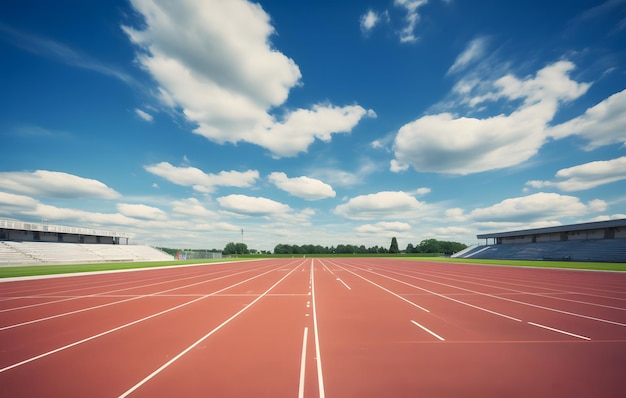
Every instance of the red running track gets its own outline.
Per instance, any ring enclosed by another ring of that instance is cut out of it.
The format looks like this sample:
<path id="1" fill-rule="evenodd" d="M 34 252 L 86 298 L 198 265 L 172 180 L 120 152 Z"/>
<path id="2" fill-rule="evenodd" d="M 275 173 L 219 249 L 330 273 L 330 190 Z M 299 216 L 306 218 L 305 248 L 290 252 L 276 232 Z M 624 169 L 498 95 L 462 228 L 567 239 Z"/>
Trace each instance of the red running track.
<path id="1" fill-rule="evenodd" d="M 0 397 L 25 397 L 443 397 L 623 397 L 626 386 L 626 273 L 557 270 L 437 263 L 382 259 L 322 259 L 292 258 L 0 282 Z"/>

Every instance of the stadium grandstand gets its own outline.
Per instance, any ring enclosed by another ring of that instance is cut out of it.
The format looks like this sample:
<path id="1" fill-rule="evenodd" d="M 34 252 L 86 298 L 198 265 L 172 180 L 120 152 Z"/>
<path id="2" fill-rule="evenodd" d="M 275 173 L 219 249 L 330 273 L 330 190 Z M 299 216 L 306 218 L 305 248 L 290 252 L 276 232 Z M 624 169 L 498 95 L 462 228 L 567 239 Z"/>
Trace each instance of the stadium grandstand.
<path id="1" fill-rule="evenodd" d="M 462 258 L 489 259 L 582 261 L 605 262 L 626 262 L 626 219 L 612 220 L 542 228 L 476 235 L 478 239 L 485 239 L 485 244 L 470 247 L 452 256 Z"/>
<path id="2" fill-rule="evenodd" d="M 83 263 L 116 262 L 153 261 L 172 260 L 174 257 L 150 246 L 129 244 L 129 240 L 135 236 L 129 233 L 109 231 L 88 228 L 54 225 L 43 222 L 39 223 L 33 223 L 0 219 L 0 266 L 15 265 L 58 264 Z"/>

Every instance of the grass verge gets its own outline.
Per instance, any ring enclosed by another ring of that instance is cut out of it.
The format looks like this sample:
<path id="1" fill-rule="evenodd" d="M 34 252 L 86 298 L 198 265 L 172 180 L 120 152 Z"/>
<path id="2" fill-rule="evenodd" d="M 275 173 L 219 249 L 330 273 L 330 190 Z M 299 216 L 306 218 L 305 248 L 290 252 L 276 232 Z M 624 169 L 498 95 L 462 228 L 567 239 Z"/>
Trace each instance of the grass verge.
<path id="1" fill-rule="evenodd" d="M 563 261 L 537 261 L 515 260 L 498 260 L 476 259 L 467 259 L 436 257 L 427 258 L 418 257 L 414 258 L 406 257 L 402 258 L 417 261 L 433 261 L 458 263 L 485 264 L 508 266 L 538 267 L 543 268 L 564 268 L 569 269 L 592 270 L 617 271 L 626 271 L 626 263 L 583 262 Z"/>
<path id="2" fill-rule="evenodd" d="M 0 267 L 0 278 L 60 274 L 132 269 L 137 268 L 148 268 L 168 266 L 229 261 L 245 260 L 280 257 L 294 257 L 293 255 L 277 256 L 261 256 L 257 255 L 234 258 L 212 259 L 180 260 L 157 262 L 102 263 L 98 264 L 47 265 L 25 266 L 6 266 Z M 455 258 L 411 256 L 406 255 L 392 256 L 387 254 L 385 257 L 417 261 L 429 261 L 478 264 L 484 264 L 549 268 L 561 268 L 587 270 L 622 271 L 626 271 L 626 263 L 573 262 L 569 261 L 534 261 L 500 260 L 462 259 Z M 347 256 L 334 255 L 326 256 L 318 255 L 314 257 L 383 257 L 378 255 L 372 256 L 363 255 Z"/>
<path id="3" fill-rule="evenodd" d="M 120 270 L 140 268 L 148 268 L 192 264 L 207 263 L 225 261 L 234 261 L 239 259 L 229 258 L 222 259 L 209 259 L 181 260 L 150 262 L 107 263 L 59 265 L 12 266 L 6 266 L 0 267 L 0 278 L 48 275 L 56 274 L 75 273 L 115 270 Z"/>

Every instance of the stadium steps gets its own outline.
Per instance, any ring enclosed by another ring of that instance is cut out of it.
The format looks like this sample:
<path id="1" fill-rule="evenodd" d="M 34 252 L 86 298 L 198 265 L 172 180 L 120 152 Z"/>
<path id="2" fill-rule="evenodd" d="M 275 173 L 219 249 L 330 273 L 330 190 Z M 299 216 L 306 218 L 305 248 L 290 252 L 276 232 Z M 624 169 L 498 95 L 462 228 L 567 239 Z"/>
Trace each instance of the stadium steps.
<path id="1" fill-rule="evenodd" d="M 129 245 L 93 244 L 82 244 L 47 242 L 16 242 L 2 241 L 0 245 L 0 265 L 19 265 L 58 264 L 114 262 L 161 261 L 174 260 L 172 256 L 157 249 L 147 246 Z"/>
<path id="2" fill-rule="evenodd" d="M 0 242 L 0 265 L 18 265 L 27 264 L 37 261 L 26 253 L 21 251 L 17 248 L 13 246 L 10 242 L 6 242 L 2 241 L 4 242 Z"/>
<path id="3" fill-rule="evenodd" d="M 483 246 L 471 252 L 466 253 L 465 258 L 486 259 L 535 260 L 558 260 L 606 262 L 626 262 L 626 239 L 599 239 L 550 242 L 525 243 L 517 244 L 502 244 L 487 246 Z"/>

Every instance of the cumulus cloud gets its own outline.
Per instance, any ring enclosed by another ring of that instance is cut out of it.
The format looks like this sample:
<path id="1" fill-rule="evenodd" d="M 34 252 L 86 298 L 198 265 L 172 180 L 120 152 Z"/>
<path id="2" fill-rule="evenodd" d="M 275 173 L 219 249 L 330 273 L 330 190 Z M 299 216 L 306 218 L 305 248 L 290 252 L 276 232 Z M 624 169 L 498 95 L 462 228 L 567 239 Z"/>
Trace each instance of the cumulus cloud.
<path id="1" fill-rule="evenodd" d="M 448 70 L 448 74 L 452 73 L 456 73 L 464 69 L 470 64 L 483 56 L 485 52 L 486 42 L 486 37 L 478 37 L 469 42 L 466 48 L 456 59 L 454 63 Z"/>
<path id="2" fill-rule="evenodd" d="M 47 197 L 69 199 L 93 198 L 106 199 L 115 199 L 121 196 L 120 194 L 100 181 L 81 177 L 67 173 L 44 170 L 38 170 L 34 172 L 0 172 L 0 189 L 6 191 L 38 197 Z"/>
<path id="3" fill-rule="evenodd" d="M 290 178 L 283 172 L 273 172 L 268 176 L 268 180 L 282 190 L 283 190 L 294 196 L 309 200 L 319 200 L 327 198 L 335 197 L 336 193 L 331 186 L 317 179 L 310 178 L 305 176 Z"/>
<path id="4" fill-rule="evenodd" d="M 359 226 L 355 230 L 360 233 L 382 234 L 397 233 L 404 232 L 410 230 L 411 228 L 410 224 L 402 222 L 380 222 L 373 224 L 367 224 Z"/>
<path id="5" fill-rule="evenodd" d="M 186 199 L 176 200 L 171 203 L 172 207 L 172 211 L 176 216 L 193 217 L 194 219 L 201 218 L 213 218 L 217 215 L 212 211 L 203 206 L 198 199 L 194 198 L 188 198 Z"/>
<path id="6" fill-rule="evenodd" d="M 538 71 L 536 75 L 521 80 L 509 74 L 495 81 L 492 86 L 493 91 L 475 96 L 467 100 L 469 104 L 474 106 L 488 101 L 505 100 L 511 102 L 522 100 L 518 108 L 508 115 L 502 114 L 486 118 L 460 117 L 447 112 L 433 115 L 426 115 L 401 127 L 396 136 L 394 143 L 394 156 L 390 169 L 395 172 L 403 171 L 411 167 L 420 172 L 434 172 L 464 175 L 516 165 L 531 158 L 545 142 L 547 138 L 547 125 L 553 118 L 560 102 L 570 101 L 579 97 L 587 91 L 589 84 L 575 82 L 569 78 L 569 73 L 575 66 L 569 61 L 559 61 Z"/>
<path id="7" fill-rule="evenodd" d="M 234 171 L 222 171 L 217 174 L 208 174 L 197 168 L 193 167 L 180 167 L 174 166 L 167 162 L 162 162 L 154 165 L 144 166 L 145 170 L 153 174 L 163 178 L 175 184 L 183 186 L 191 186 L 197 191 L 205 193 L 213 192 L 216 186 L 245 187 L 252 187 L 259 177 L 258 170 L 248 170 L 244 172 Z"/>
<path id="8" fill-rule="evenodd" d="M 555 187 L 560 190 L 568 192 L 586 190 L 599 186 L 626 179 L 626 156 L 610 160 L 602 161 L 596 161 L 560 170 L 556 173 L 554 181 L 528 181 L 526 185 L 534 188 Z"/>
<path id="9" fill-rule="evenodd" d="M 334 213 L 348 219 L 357 220 L 363 220 L 387 218 L 413 218 L 421 216 L 428 209 L 428 205 L 419 201 L 412 196 L 402 191 L 385 191 L 377 193 L 357 196 L 350 199 L 347 203 L 339 205 L 334 209 Z"/>
<path id="10" fill-rule="evenodd" d="M 606 203 L 601 200 L 595 200 L 591 201 L 587 204 L 582 203 L 579 198 L 570 196 L 553 193 L 545 193 L 542 192 L 522 197 L 509 198 L 489 207 L 474 209 L 468 214 L 468 218 L 474 221 L 483 222 L 529 222 L 579 216 L 593 212 L 604 211 L 607 207 Z"/>
<path id="11" fill-rule="evenodd" d="M 277 156 L 292 156 L 305 151 L 316 138 L 327 142 L 333 133 L 350 131 L 368 111 L 357 105 L 339 107 L 328 104 L 319 104 L 311 109 L 297 109 L 278 118 L 268 111 L 285 103 L 291 88 L 299 84 L 302 75 L 295 62 L 272 46 L 270 38 L 275 32 L 268 15 L 260 5 L 242 0 L 221 1 L 185 0 L 174 3 L 132 0 L 131 4 L 145 19 L 141 28 L 123 27 L 131 41 L 140 48 L 137 53 L 137 61 L 157 81 L 159 97 L 164 104 L 182 112 L 186 118 L 197 126 L 194 132 L 218 143 L 245 141 L 268 149 Z"/>
<path id="12" fill-rule="evenodd" d="M 571 135 L 578 135 L 589 141 L 585 148 L 587 150 L 592 150 L 604 145 L 617 144 L 626 145 L 626 114 L 626 90 L 622 90 L 590 108 L 582 115 L 566 122 L 553 127 L 549 129 L 549 133 L 552 137 L 559 138 Z"/>
<path id="13" fill-rule="evenodd" d="M 235 213 L 248 216 L 268 216 L 279 215 L 292 212 L 291 206 L 263 197 L 254 197 L 235 194 L 217 198 L 217 201 L 224 210 Z"/>
<path id="14" fill-rule="evenodd" d="M 120 203 L 116 205 L 119 213 L 127 217 L 136 218 L 146 220 L 167 220 L 168 218 L 165 212 L 158 208 L 141 204 L 134 204 Z"/>
<path id="15" fill-rule="evenodd" d="M 0 214 L 9 215 L 13 215 L 34 210 L 37 206 L 39 202 L 35 199 L 28 196 L 22 195 L 13 194 L 0 191 Z"/>

